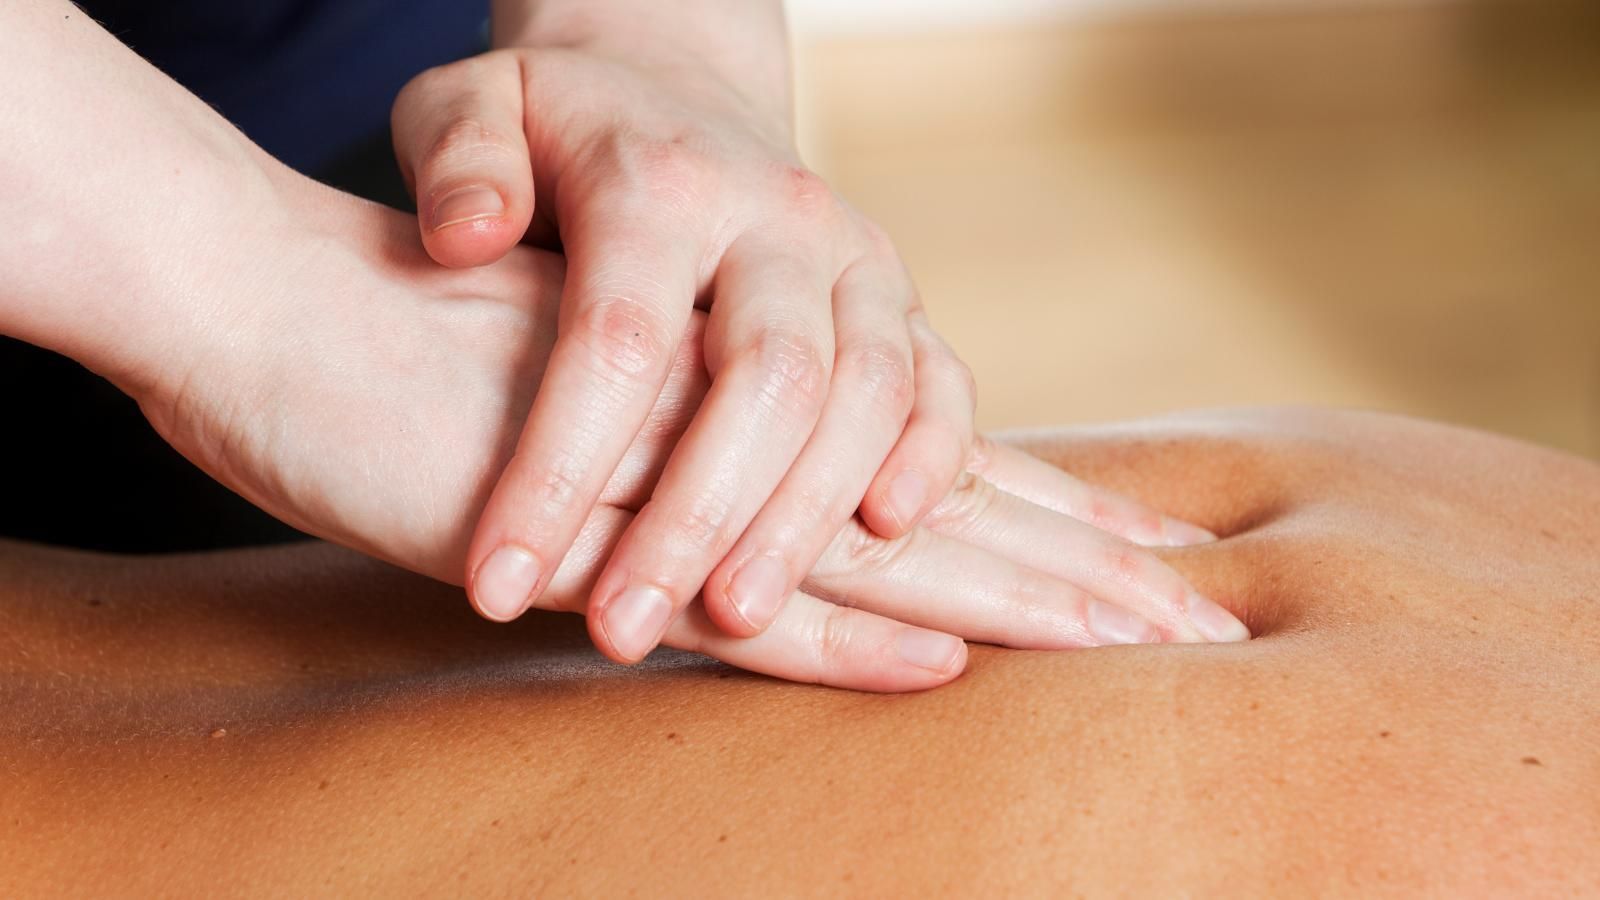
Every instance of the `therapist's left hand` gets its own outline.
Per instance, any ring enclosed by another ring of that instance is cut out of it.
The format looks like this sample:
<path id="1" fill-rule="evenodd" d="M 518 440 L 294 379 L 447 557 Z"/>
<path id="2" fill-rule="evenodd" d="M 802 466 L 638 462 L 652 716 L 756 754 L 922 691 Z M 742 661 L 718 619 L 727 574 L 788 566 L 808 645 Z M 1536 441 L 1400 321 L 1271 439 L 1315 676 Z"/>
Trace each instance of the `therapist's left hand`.
<path id="1" fill-rule="evenodd" d="M 500 621 L 521 615 L 544 591 L 656 400 L 694 307 L 709 309 L 704 353 L 712 390 L 672 455 L 650 501 L 629 527 L 594 586 L 588 611 L 595 643 L 617 661 L 639 661 L 698 594 L 713 622 L 732 635 L 751 636 L 764 629 L 856 510 L 877 534 L 902 536 L 949 492 L 970 453 L 974 394 L 968 370 L 929 327 L 908 274 L 883 233 L 844 203 L 796 157 L 791 133 L 786 58 L 755 61 L 771 71 L 735 80 L 718 53 L 637 52 L 575 38 L 555 46 L 509 46 L 419 75 L 397 99 L 393 119 L 397 155 L 418 201 L 423 242 L 432 258 L 451 267 L 493 262 L 525 238 L 558 240 L 569 261 L 557 342 L 521 439 L 477 527 L 467 561 L 468 591 L 480 613 Z"/>

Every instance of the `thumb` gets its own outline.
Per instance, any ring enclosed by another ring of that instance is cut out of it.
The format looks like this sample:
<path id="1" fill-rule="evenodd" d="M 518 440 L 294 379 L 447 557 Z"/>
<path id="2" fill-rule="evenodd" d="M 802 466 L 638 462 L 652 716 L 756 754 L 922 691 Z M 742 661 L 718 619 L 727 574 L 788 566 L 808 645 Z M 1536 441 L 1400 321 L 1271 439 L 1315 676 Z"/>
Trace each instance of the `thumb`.
<path id="1" fill-rule="evenodd" d="M 519 68 L 511 57 L 488 54 L 428 70 L 417 76 L 397 95 L 391 118 L 397 161 L 417 203 L 422 240 L 430 256 L 447 267 L 480 266 L 500 259 L 525 236 L 534 210 L 534 187 L 523 121 L 523 87 Z"/>

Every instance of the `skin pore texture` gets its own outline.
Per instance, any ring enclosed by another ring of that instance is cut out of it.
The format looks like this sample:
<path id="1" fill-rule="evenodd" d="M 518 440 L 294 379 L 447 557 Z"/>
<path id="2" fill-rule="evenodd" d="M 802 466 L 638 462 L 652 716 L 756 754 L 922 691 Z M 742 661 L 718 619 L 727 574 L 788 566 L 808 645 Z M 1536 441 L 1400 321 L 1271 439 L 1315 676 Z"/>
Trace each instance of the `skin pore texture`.
<path id="1" fill-rule="evenodd" d="M 1031 436 L 1021 443 L 1045 460 L 1218 532 L 1219 543 L 1159 551 L 1201 589 L 1243 617 L 1254 641 L 1036 652 L 973 647 L 965 676 L 924 694 L 873 695 L 781 682 L 666 649 L 631 670 L 608 663 L 587 645 L 582 618 L 542 612 L 496 627 L 464 608 L 453 589 L 326 545 L 172 558 L 123 559 L 12 544 L 0 548 L 0 755 L 0 893 L 305 893 L 862 895 L 1394 893 L 1562 895 L 1600 891 L 1600 624 L 1600 466 L 1476 432 L 1369 414 L 1204 414 Z"/>

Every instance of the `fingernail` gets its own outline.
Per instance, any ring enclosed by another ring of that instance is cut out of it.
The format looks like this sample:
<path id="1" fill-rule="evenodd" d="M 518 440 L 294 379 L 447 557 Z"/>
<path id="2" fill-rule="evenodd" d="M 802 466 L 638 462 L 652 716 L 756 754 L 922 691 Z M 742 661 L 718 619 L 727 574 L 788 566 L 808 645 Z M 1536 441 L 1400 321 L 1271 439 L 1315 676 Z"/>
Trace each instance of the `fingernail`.
<path id="1" fill-rule="evenodd" d="M 1168 546 L 1181 547 L 1214 542 L 1218 540 L 1217 535 L 1201 527 L 1179 520 L 1163 516 L 1162 521 L 1163 530 Z"/>
<path id="2" fill-rule="evenodd" d="M 775 616 L 789 586 L 789 577 L 786 569 L 779 560 L 769 557 L 760 557 L 751 560 L 738 571 L 730 582 L 729 589 L 735 610 L 746 623 L 758 629 L 764 629 Z"/>
<path id="3" fill-rule="evenodd" d="M 1154 643 L 1159 641 L 1159 634 L 1154 625 L 1145 619 L 1120 607 L 1098 601 L 1090 601 L 1087 617 L 1089 631 L 1104 645 L 1137 644 Z"/>
<path id="4" fill-rule="evenodd" d="M 901 473 L 891 481 L 886 497 L 891 513 L 901 527 L 909 527 L 914 521 L 926 498 L 928 490 L 927 479 L 919 472 L 908 470 Z"/>
<path id="5" fill-rule="evenodd" d="M 913 665 L 939 673 L 949 672 L 964 645 L 960 639 L 947 634 L 919 629 L 906 628 L 897 638 L 897 651 L 902 660 Z"/>
<path id="6" fill-rule="evenodd" d="M 475 220 L 502 215 L 505 210 L 504 200 L 496 190 L 487 187 L 475 186 L 458 189 L 447 194 L 436 202 L 433 213 L 434 231 Z"/>
<path id="7" fill-rule="evenodd" d="M 1215 602 L 1197 593 L 1191 592 L 1186 599 L 1187 613 L 1196 630 L 1210 642 L 1235 642 L 1248 640 L 1251 636 L 1249 630 L 1239 619 Z"/>
<path id="8" fill-rule="evenodd" d="M 537 560 L 527 551 L 512 545 L 505 545 L 495 550 L 479 567 L 474 578 L 474 594 L 480 611 L 488 617 L 502 621 L 508 621 L 520 615 L 528 603 L 531 595 L 538 582 L 540 573 Z"/>
<path id="9" fill-rule="evenodd" d="M 607 634 L 618 654 L 631 661 L 639 661 L 659 643 L 668 625 L 672 607 L 670 599 L 662 590 L 649 586 L 628 588 L 617 596 L 603 613 L 603 623 Z"/>

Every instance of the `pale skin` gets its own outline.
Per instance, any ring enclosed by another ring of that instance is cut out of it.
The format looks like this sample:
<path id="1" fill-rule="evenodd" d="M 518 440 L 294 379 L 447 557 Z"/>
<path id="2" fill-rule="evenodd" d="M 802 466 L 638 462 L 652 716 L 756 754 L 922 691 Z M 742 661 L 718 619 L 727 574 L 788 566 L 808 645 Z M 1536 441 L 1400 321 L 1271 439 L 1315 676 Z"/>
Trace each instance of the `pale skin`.
<path id="1" fill-rule="evenodd" d="M 886 235 L 840 200 L 797 156 L 792 129 L 789 64 L 782 0 L 498 0 L 492 10 L 492 52 L 420 75 L 396 100 L 393 118 L 397 156 L 418 200 L 422 238 L 434 260 L 454 266 L 492 262 L 525 237 L 558 237 L 569 262 L 556 345 L 515 452 L 487 503 L 466 557 L 467 589 L 480 613 L 501 621 L 520 615 L 543 592 L 656 400 L 695 306 L 709 310 L 703 348 L 712 386 L 653 490 L 594 586 L 586 605 L 596 645 L 619 662 L 641 659 L 697 596 L 713 622 L 731 634 L 750 637 L 764 629 L 858 507 L 862 520 L 885 538 L 903 536 L 952 488 L 971 450 L 974 394 L 969 373 L 928 324 L 913 286 Z M 1156 534 L 1162 541 L 1206 539 L 1189 528 Z"/>
<path id="2" fill-rule="evenodd" d="M 479 520 L 512 453 L 558 336 L 565 264 L 555 255 L 517 246 L 493 265 L 452 271 L 432 263 L 416 240 L 417 220 L 345 196 L 288 172 L 82 17 L 43 1 L 5 7 L 11 28 L 0 30 L 0 64 L 14 70 L 0 122 L 55 121 L 66 134 L 118 134 L 122 142 L 59 139 L 56 130 L 16 128 L 3 132 L 0 190 L 20 226 L 0 250 L 8 293 L 0 309 L 0 330 L 65 353 L 106 375 L 135 397 L 162 435 L 210 474 L 278 517 L 319 536 L 441 580 L 462 582 Z M 1005 453 L 975 452 L 956 490 L 940 498 L 927 525 L 890 540 L 855 522 L 835 534 L 773 625 L 751 640 L 729 635 L 698 604 L 669 627 L 667 640 L 770 675 L 878 691 L 921 689 L 947 683 L 965 668 L 965 638 L 1040 649 L 1133 642 L 1243 640 L 1244 626 L 1135 541 L 1165 542 L 1184 525 L 1148 507 Z M 700 336 L 712 330 L 711 318 L 695 312 L 652 416 L 610 478 L 569 559 L 535 603 L 542 609 L 586 610 L 604 570 L 593 568 L 594 553 L 609 554 L 670 469 L 697 410 L 712 402 Z M 1072 553 L 1041 554 L 1043 541 Z"/>
<path id="3" fill-rule="evenodd" d="M 1032 436 L 1021 445 L 1040 457 L 1208 526 L 1222 541 L 1160 553 L 1246 619 L 1258 639 L 1233 645 L 1122 647 L 1053 654 L 975 648 L 969 673 L 943 690 L 884 698 L 751 677 L 689 655 L 661 653 L 625 677 L 590 648 L 577 618 L 543 614 L 501 629 L 466 614 L 439 585 L 327 546 L 140 561 L 13 545 L 0 550 L 0 639 L 5 648 L 0 893 L 188 893 L 797 896 L 1148 895 L 1577 896 L 1600 891 L 1600 677 L 1594 586 L 1600 583 L 1600 466 L 1489 435 L 1377 415 L 1279 412 L 1201 415 Z"/>

